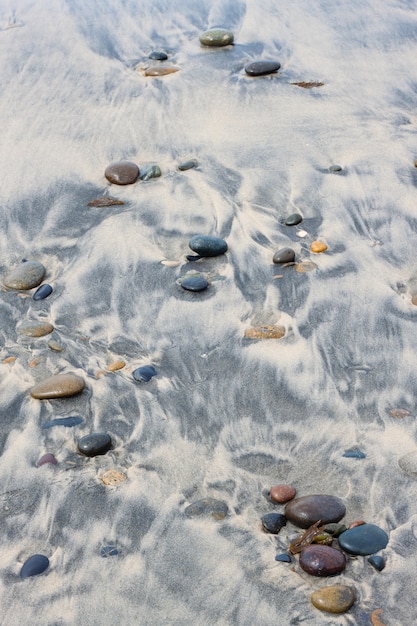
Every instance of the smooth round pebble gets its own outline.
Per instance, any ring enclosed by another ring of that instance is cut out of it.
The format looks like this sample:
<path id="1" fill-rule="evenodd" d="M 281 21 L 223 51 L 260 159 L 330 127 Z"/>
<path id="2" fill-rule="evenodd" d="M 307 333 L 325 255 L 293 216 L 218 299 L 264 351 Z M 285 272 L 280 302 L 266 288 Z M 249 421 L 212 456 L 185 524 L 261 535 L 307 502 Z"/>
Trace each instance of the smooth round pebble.
<path id="1" fill-rule="evenodd" d="M 185 278 L 181 282 L 181 287 L 187 291 L 198 292 L 203 290 L 207 288 L 209 284 L 207 280 L 201 276 L 190 276 Z"/>
<path id="2" fill-rule="evenodd" d="M 218 237 L 211 236 L 205 235 L 196 235 L 191 238 L 189 242 L 189 247 L 197 254 L 202 257 L 210 257 L 217 256 L 223 254 L 228 250 L 228 246 L 225 240 Z"/>
<path id="3" fill-rule="evenodd" d="M 344 613 L 352 607 L 355 601 L 355 594 L 354 589 L 346 585 L 333 585 L 314 591 L 311 596 L 311 602 L 316 608 L 322 611 L 337 614 Z"/>
<path id="4" fill-rule="evenodd" d="M 118 549 L 114 546 L 103 546 L 100 551 L 101 557 L 105 558 L 113 556 L 117 556 L 119 553 Z"/>
<path id="5" fill-rule="evenodd" d="M 163 61 L 168 59 L 168 55 L 164 52 L 155 50 L 156 51 L 152 51 L 148 56 L 149 59 L 154 60 Z"/>
<path id="6" fill-rule="evenodd" d="M 101 479 L 104 484 L 108 486 L 116 486 L 127 480 L 127 475 L 123 472 L 111 469 L 103 473 Z"/>
<path id="7" fill-rule="evenodd" d="M 384 558 L 382 556 L 376 555 L 372 555 L 367 559 L 370 564 L 378 571 L 382 571 L 385 567 L 386 563 Z"/>
<path id="8" fill-rule="evenodd" d="M 18 334 L 23 335 L 30 337 L 35 338 L 41 337 L 49 334 L 53 332 L 54 326 L 48 322 L 34 321 L 26 321 L 19 325 L 17 330 Z"/>
<path id="9" fill-rule="evenodd" d="M 185 510 L 185 514 L 188 518 L 203 517 L 212 517 L 216 520 L 221 520 L 225 518 L 228 512 L 228 505 L 224 502 L 213 498 L 208 497 L 199 500 L 189 505 Z"/>
<path id="10" fill-rule="evenodd" d="M 189 160 L 184 162 L 179 165 L 178 166 L 178 170 L 182 171 L 186 171 L 197 167 L 198 163 L 196 159 L 191 159 Z"/>
<path id="11" fill-rule="evenodd" d="M 20 571 L 20 577 L 23 579 L 43 573 L 47 569 L 49 565 L 49 560 L 46 556 L 39 554 L 35 554 L 27 559 L 23 565 Z"/>
<path id="12" fill-rule="evenodd" d="M 58 352 L 62 352 L 64 349 L 64 347 L 60 344 L 57 342 L 53 340 L 52 339 L 49 343 L 48 341 L 48 347 L 52 350 Z"/>
<path id="13" fill-rule="evenodd" d="M 279 513 L 272 512 L 266 514 L 261 517 L 261 521 L 262 525 L 264 531 L 273 534 L 278 534 L 281 529 L 286 525 L 287 521 L 286 517 Z"/>
<path id="14" fill-rule="evenodd" d="M 297 225 L 302 222 L 302 218 L 303 219 L 301 215 L 297 213 L 293 213 L 286 218 L 284 223 L 288 226 L 292 226 Z"/>
<path id="15" fill-rule="evenodd" d="M 245 66 L 245 72 L 250 76 L 260 76 L 269 74 L 277 72 L 280 69 L 281 65 L 279 62 L 270 60 L 261 60 L 259 61 L 255 61 L 250 63 Z"/>
<path id="16" fill-rule="evenodd" d="M 114 162 L 108 165 L 105 171 L 105 177 L 112 183 L 120 185 L 125 185 L 132 184 L 136 181 L 138 177 L 140 172 L 138 167 L 135 163 L 128 161 L 120 161 L 118 162 Z"/>
<path id="17" fill-rule="evenodd" d="M 30 391 L 31 397 L 38 399 L 52 399 L 72 396 L 81 392 L 85 387 L 85 381 L 79 376 L 73 373 L 65 373 L 52 376 L 34 386 Z"/>
<path id="18" fill-rule="evenodd" d="M 304 238 L 308 235 L 307 231 L 303 230 L 299 230 L 296 232 L 296 236 L 298 236 L 300 238 Z"/>
<path id="19" fill-rule="evenodd" d="M 310 249 L 312 253 L 318 254 L 324 252 L 328 249 L 328 246 L 323 242 L 317 241 L 315 241 L 311 243 Z"/>
<path id="20" fill-rule="evenodd" d="M 338 539 L 340 547 L 349 554 L 365 556 L 373 554 L 383 549 L 387 546 L 389 538 L 387 534 L 384 530 L 373 524 L 362 524 L 362 525 L 349 529 L 340 535 Z"/>
<path id="21" fill-rule="evenodd" d="M 403 472 L 412 477 L 417 476 L 417 451 L 412 451 L 400 458 L 398 462 L 399 466 Z"/>
<path id="22" fill-rule="evenodd" d="M 336 575 L 340 573 L 345 569 L 346 563 L 346 557 L 342 552 L 329 546 L 321 545 L 313 545 L 305 547 L 301 552 L 299 562 L 302 569 L 310 575 L 322 577 Z"/>
<path id="23" fill-rule="evenodd" d="M 291 563 L 292 561 L 292 559 L 290 555 L 286 553 L 282 553 L 275 556 L 275 560 L 280 562 Z"/>
<path id="24" fill-rule="evenodd" d="M 53 290 L 52 286 L 46 283 L 45 283 L 38 287 L 38 288 L 33 295 L 33 300 L 37 301 L 45 299 L 53 292 Z"/>
<path id="25" fill-rule="evenodd" d="M 103 455 L 111 449 L 112 443 L 111 437 L 106 433 L 92 433 L 81 438 L 78 442 L 78 448 L 79 452 L 88 457 L 93 457 L 99 455 Z"/>
<path id="26" fill-rule="evenodd" d="M 342 167 L 341 166 L 337 164 L 334 164 L 330 166 L 329 169 L 330 172 L 335 173 L 342 171 Z"/>
<path id="27" fill-rule="evenodd" d="M 110 363 L 107 367 L 107 370 L 111 372 L 114 372 L 124 368 L 126 365 L 125 361 L 121 360 Z"/>
<path id="28" fill-rule="evenodd" d="M 26 261 L 7 274 L 3 281 L 3 284 L 10 289 L 17 290 L 28 290 L 38 286 L 43 280 L 46 270 L 42 264 L 36 261 Z"/>
<path id="29" fill-rule="evenodd" d="M 315 523 L 319 521 L 324 525 L 330 523 L 339 521 L 345 515 L 346 511 L 344 503 L 339 498 L 329 495 L 309 495 L 294 499 L 286 505 L 284 512 L 287 519 L 297 526 L 304 528 L 308 528 Z"/>
<path id="30" fill-rule="evenodd" d="M 278 484 L 270 489 L 269 496 L 271 500 L 277 503 L 285 503 L 291 500 L 295 497 L 296 493 L 296 489 L 290 485 L 282 484 Z"/>
<path id="31" fill-rule="evenodd" d="M 58 462 L 54 455 L 50 453 L 45 453 L 37 462 L 37 466 L 40 467 L 43 465 L 48 464 L 57 465 Z"/>
<path id="32" fill-rule="evenodd" d="M 286 330 L 284 326 L 278 325 L 266 325 L 264 326 L 253 327 L 246 329 L 244 334 L 245 338 L 252 339 L 279 339 L 285 336 Z"/>
<path id="33" fill-rule="evenodd" d="M 221 47 L 229 45 L 233 43 L 234 39 L 233 33 L 225 29 L 219 29 L 212 29 L 207 31 L 200 35 L 199 39 L 201 44 L 204 46 L 215 47 Z"/>
<path id="34" fill-rule="evenodd" d="M 279 264 L 283 264 L 293 262 L 295 259 L 295 251 L 292 249 L 287 247 L 279 250 L 274 254 L 273 259 L 273 263 Z"/>
<path id="35" fill-rule="evenodd" d="M 157 370 L 152 366 L 142 366 L 138 368 L 133 371 L 132 375 L 135 380 L 139 382 L 148 382 L 157 374 Z"/>

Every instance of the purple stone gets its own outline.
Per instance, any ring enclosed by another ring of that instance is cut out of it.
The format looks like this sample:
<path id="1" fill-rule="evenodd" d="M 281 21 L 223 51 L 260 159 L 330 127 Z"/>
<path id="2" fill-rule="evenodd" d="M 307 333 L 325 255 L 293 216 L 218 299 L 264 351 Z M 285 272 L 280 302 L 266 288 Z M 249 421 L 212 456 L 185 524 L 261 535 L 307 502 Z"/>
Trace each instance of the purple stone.
<path id="1" fill-rule="evenodd" d="M 50 464 L 55 465 L 58 463 L 56 459 L 53 454 L 49 453 L 47 453 L 44 455 L 38 460 L 37 465 L 39 467 L 45 464 Z"/>

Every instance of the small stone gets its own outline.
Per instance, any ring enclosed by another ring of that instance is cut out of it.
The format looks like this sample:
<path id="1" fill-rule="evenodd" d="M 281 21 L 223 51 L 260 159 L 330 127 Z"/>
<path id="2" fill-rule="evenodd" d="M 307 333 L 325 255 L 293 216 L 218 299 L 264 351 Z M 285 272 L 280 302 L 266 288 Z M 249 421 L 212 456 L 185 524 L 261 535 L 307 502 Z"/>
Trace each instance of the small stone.
<path id="1" fill-rule="evenodd" d="M 259 61 L 255 61 L 250 63 L 245 66 L 245 72 L 250 76 L 258 76 L 265 75 L 277 72 L 280 69 L 281 65 L 279 62 L 270 60 L 261 60 Z"/>
<path id="2" fill-rule="evenodd" d="M 91 457 L 99 455 L 103 455 L 111 449 L 112 443 L 111 437 L 106 433 L 92 433 L 81 438 L 78 442 L 78 448 L 79 452 L 86 456 Z"/>
<path id="3" fill-rule="evenodd" d="M 330 166 L 329 169 L 330 172 L 335 173 L 342 171 L 342 167 L 341 166 L 337 164 L 334 164 Z"/>
<path id="4" fill-rule="evenodd" d="M 56 426 L 73 427 L 82 423 L 83 419 L 78 416 L 69 416 L 71 417 L 60 418 L 56 418 L 50 421 L 45 422 L 41 425 L 43 429 L 48 429 Z"/>
<path id="5" fill-rule="evenodd" d="M 354 449 L 350 449 L 345 451 L 343 455 L 343 457 L 350 458 L 362 459 L 366 458 L 366 454 L 364 453 L 360 450 L 356 448 Z"/>
<path id="6" fill-rule="evenodd" d="M 118 549 L 114 546 L 104 546 L 106 547 L 102 547 L 100 552 L 101 556 L 101 557 L 105 558 L 113 556 L 117 556 L 119 553 Z"/>
<path id="7" fill-rule="evenodd" d="M 410 411 L 406 410 L 408 409 L 403 409 L 399 408 L 397 409 L 393 409 L 389 410 L 389 415 L 394 418 L 401 419 L 405 418 L 411 415 Z"/>
<path id="8" fill-rule="evenodd" d="M 411 299 L 411 303 L 415 306 L 417 305 L 417 294 L 413 294 Z"/>
<path id="9" fill-rule="evenodd" d="M 327 545 L 332 545 L 333 540 L 333 536 L 329 533 L 325 532 L 322 532 L 313 537 L 311 542 L 312 544 Z"/>
<path id="10" fill-rule="evenodd" d="M 299 230 L 296 232 L 296 236 L 298 236 L 300 238 L 304 238 L 308 235 L 307 231 L 303 230 Z"/>
<path id="11" fill-rule="evenodd" d="M 41 457 L 37 462 L 37 466 L 40 467 L 45 464 L 49 464 L 56 465 L 58 462 L 53 454 L 49 453 L 47 453 Z"/>
<path id="12" fill-rule="evenodd" d="M 381 609 L 376 609 L 371 613 L 370 618 L 372 626 L 387 626 L 381 621 L 380 616 L 383 612 L 383 610 Z"/>
<path id="13" fill-rule="evenodd" d="M 349 529 L 340 535 L 338 540 L 341 548 L 350 554 L 364 556 L 373 554 L 385 548 L 388 543 L 389 538 L 386 532 L 374 524 L 362 524 L 362 525 Z"/>
<path id="14" fill-rule="evenodd" d="M 364 520 L 358 520 L 351 522 L 348 527 L 348 529 L 354 528 L 362 525 L 366 523 Z"/>
<path id="15" fill-rule="evenodd" d="M 204 257 L 202 257 L 199 255 L 186 255 L 186 257 L 187 261 L 191 262 L 195 262 Z"/>
<path id="16" fill-rule="evenodd" d="M 292 559 L 290 555 L 286 553 L 282 553 L 275 556 L 275 560 L 280 562 L 291 563 L 292 561 Z"/>
<path id="17" fill-rule="evenodd" d="M 178 165 L 178 170 L 182 171 L 186 171 L 197 167 L 198 163 L 196 159 L 191 159 Z"/>
<path id="18" fill-rule="evenodd" d="M 347 530 L 347 527 L 343 524 L 334 523 L 330 523 L 325 525 L 324 530 L 335 538 L 339 537 L 339 535 L 343 532 Z"/>
<path id="19" fill-rule="evenodd" d="M 123 360 L 119 360 L 112 363 L 107 366 L 107 370 L 111 372 L 114 372 L 124 368 L 126 364 Z"/>
<path id="20" fill-rule="evenodd" d="M 33 300 L 38 301 L 38 300 L 42 300 L 48 297 L 53 291 L 53 290 L 52 286 L 46 283 L 38 287 L 38 288 L 33 295 Z"/>
<path id="21" fill-rule="evenodd" d="M 64 349 L 64 347 L 60 344 L 57 342 L 53 340 L 52 340 L 48 343 L 48 347 L 52 350 L 58 352 L 62 352 Z"/>
<path id="22" fill-rule="evenodd" d="M 97 199 L 88 202 L 87 206 L 98 207 L 107 207 L 116 205 L 124 205 L 125 203 L 112 197 L 108 196 L 104 196 Z"/>
<path id="23" fill-rule="evenodd" d="M 295 267 L 296 271 L 300 273 L 305 273 L 313 271 L 317 269 L 317 265 L 313 262 L 307 261 L 302 261 L 304 262 L 297 263 Z"/>
<path id="24" fill-rule="evenodd" d="M 413 451 L 400 458 L 398 462 L 399 466 L 403 472 L 410 476 L 417 476 L 417 451 Z"/>
<path id="25" fill-rule="evenodd" d="M 181 281 L 181 287 L 186 290 L 194 292 L 198 292 L 203 290 L 207 288 L 209 284 L 207 279 L 201 276 L 188 276 Z"/>
<path id="26" fill-rule="evenodd" d="M 343 613 L 349 610 L 353 605 L 355 601 L 355 594 L 353 588 L 346 585 L 335 585 L 322 588 L 312 593 L 311 598 L 312 604 L 319 610 L 335 614 Z"/>
<path id="27" fill-rule="evenodd" d="M 156 164 L 146 164 L 142 166 L 141 166 L 139 178 L 143 181 L 147 181 L 153 178 L 156 178 L 161 176 L 161 171 L 158 165 Z"/>
<path id="28" fill-rule="evenodd" d="M 311 89 L 311 88 L 324 86 L 324 82 L 312 81 L 309 82 L 305 81 L 301 81 L 297 82 L 293 82 L 290 84 L 298 86 L 305 89 Z"/>
<path id="29" fill-rule="evenodd" d="M 19 334 L 31 337 L 41 337 L 46 335 L 52 333 L 54 329 L 53 325 L 47 322 L 29 321 L 25 321 L 19 326 L 17 330 Z"/>
<path id="30" fill-rule="evenodd" d="M 382 571 L 385 567 L 386 563 L 384 558 L 381 556 L 377 555 L 373 555 L 367 558 L 368 562 L 378 571 Z"/>
<path id="31" fill-rule="evenodd" d="M 319 253 L 325 252 L 328 248 L 328 247 L 325 243 L 318 241 L 314 241 L 313 243 L 312 241 L 310 248 L 311 252 L 318 254 Z"/>
<path id="32" fill-rule="evenodd" d="M 302 218 L 303 219 L 301 215 L 297 213 L 293 213 L 286 218 L 284 223 L 288 226 L 292 226 L 297 225 L 302 222 Z"/>
<path id="33" fill-rule="evenodd" d="M 36 261 L 26 261 L 13 270 L 8 274 L 6 276 L 4 280 L 4 285 L 10 289 L 17 290 L 28 290 L 38 286 L 43 280 L 46 270 L 42 264 Z"/>
<path id="34" fill-rule="evenodd" d="M 16 357 L 12 356 L 8 356 L 10 357 L 6 357 L 2 362 L 3 364 L 7 364 L 14 363 L 16 361 Z"/>
<path id="35" fill-rule="evenodd" d="M 310 575 L 322 577 L 336 575 L 340 573 L 345 569 L 346 563 L 346 557 L 342 552 L 332 547 L 320 545 L 311 545 L 302 550 L 299 561 L 301 568 Z"/>
<path id="36" fill-rule="evenodd" d="M 286 525 L 287 521 L 285 516 L 279 513 L 271 512 L 263 515 L 261 519 L 262 525 L 264 531 L 273 534 L 278 534 L 281 529 Z"/>
<path id="37" fill-rule="evenodd" d="M 319 521 L 323 524 L 338 522 L 345 515 L 346 511 L 345 505 L 339 498 L 329 495 L 310 495 L 297 498 L 291 501 L 286 505 L 284 513 L 288 520 L 297 526 L 303 528 L 307 528 Z"/>
<path id="38" fill-rule="evenodd" d="M 279 503 L 285 503 L 291 500 L 295 497 L 296 493 L 295 488 L 289 485 L 283 484 L 278 484 L 271 488 L 269 494 L 270 499 L 274 502 Z"/>
<path id="39" fill-rule="evenodd" d="M 43 573 L 47 569 L 49 565 L 49 560 L 45 555 L 35 554 L 26 560 L 22 567 L 20 571 L 20 577 L 23 579 Z"/>
<path id="40" fill-rule="evenodd" d="M 155 50 L 156 51 L 152 51 L 148 56 L 149 59 L 154 60 L 163 61 L 168 59 L 168 55 L 164 52 Z"/>
<path id="41" fill-rule="evenodd" d="M 202 257 L 210 257 L 217 256 L 223 254 L 228 250 L 228 246 L 225 240 L 217 237 L 205 235 L 195 235 L 189 242 L 189 247 L 197 254 Z"/>
<path id="42" fill-rule="evenodd" d="M 73 373 L 66 373 L 52 376 L 34 386 L 30 391 L 31 397 L 38 399 L 52 399 L 72 396 L 81 392 L 85 387 L 85 381 L 79 376 Z"/>
<path id="43" fill-rule="evenodd" d="M 245 338 L 252 339 L 279 339 L 285 336 L 286 330 L 284 326 L 278 325 L 266 325 L 264 326 L 253 327 L 246 329 L 244 334 Z"/>
<path id="44" fill-rule="evenodd" d="M 149 67 L 145 69 L 144 74 L 145 76 L 152 77 L 156 77 L 163 76 L 171 74 L 178 72 L 180 68 L 178 68 L 174 66 L 152 66 L 154 67 Z"/>
<path id="45" fill-rule="evenodd" d="M 135 380 L 139 382 L 149 382 L 157 373 L 156 369 L 152 366 L 141 366 L 133 371 L 132 375 Z"/>
<path id="46" fill-rule="evenodd" d="M 120 161 L 118 162 L 114 162 L 107 166 L 105 173 L 105 177 L 112 183 L 120 185 L 125 185 L 132 184 L 136 181 L 138 177 L 140 172 L 138 167 L 135 163 L 128 161 Z"/>
<path id="47" fill-rule="evenodd" d="M 199 517 L 212 517 L 216 520 L 221 520 L 225 518 L 228 512 L 228 507 L 225 502 L 209 497 L 197 501 L 189 505 L 185 510 L 185 515 L 190 518 Z"/>
<path id="48" fill-rule="evenodd" d="M 116 486 L 127 480 L 127 476 L 125 473 L 113 469 L 105 471 L 101 478 L 103 483 L 108 486 Z"/>
<path id="49" fill-rule="evenodd" d="M 295 257 L 295 253 L 293 249 L 287 247 L 279 250 L 274 254 L 273 258 L 273 262 L 277 264 L 289 263 L 294 262 Z"/>
<path id="50" fill-rule="evenodd" d="M 161 265 L 162 264 L 169 267 L 176 267 L 176 266 L 180 265 L 180 261 L 172 260 L 167 260 L 165 259 L 161 261 Z"/>
<path id="51" fill-rule="evenodd" d="M 229 45 L 233 43 L 234 39 L 233 33 L 227 30 L 223 29 L 212 29 L 201 34 L 199 38 L 200 42 L 203 46 L 217 47 L 221 47 Z"/>

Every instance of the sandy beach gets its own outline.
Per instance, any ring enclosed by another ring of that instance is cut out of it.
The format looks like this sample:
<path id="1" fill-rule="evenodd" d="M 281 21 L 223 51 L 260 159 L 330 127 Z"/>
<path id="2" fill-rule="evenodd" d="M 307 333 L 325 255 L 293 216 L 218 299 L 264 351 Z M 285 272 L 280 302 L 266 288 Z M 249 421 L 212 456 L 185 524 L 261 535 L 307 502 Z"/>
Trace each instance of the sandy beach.
<path id="1" fill-rule="evenodd" d="M 411 626 L 416 623 L 417 531 L 417 305 L 417 77 L 417 5 L 415 0 L 316 0 L 178 0 L 18 1 L 0 5 L 1 119 L 0 338 L 0 624 L 60 626 L 160 625 L 191 626 Z M 344 525 L 362 519 L 388 533 L 384 570 L 378 571 L 362 556 L 350 556 L 342 574 L 330 578 L 311 576 L 300 568 L 297 554 L 289 564 L 274 560 L 301 532 L 291 521 L 275 535 L 262 530 L 261 516 L 285 509 L 268 498 L 270 487 L 281 483 L 294 486 L 298 495 L 331 494 L 345 503 Z M 25 260 L 42 263 L 52 294 L 35 301 L 35 289 L 10 289 L 7 276 Z M 318 610 L 310 601 L 311 593 L 334 583 L 353 587 L 356 601 L 348 612 L 336 615 Z M 72 397 L 38 399 L 29 390 L 50 376 L 71 372 L 82 378 L 86 388 Z M 111 183 L 103 174 L 110 163 L 132 161 L 142 173 L 157 164 L 162 175 L 125 185 Z M 192 261 L 189 240 L 196 235 L 215 236 L 227 241 L 227 253 Z M 113 445 L 107 453 L 89 458 L 78 451 L 79 439 L 92 433 L 109 433 Z M 202 498 L 214 498 L 228 506 L 225 518 L 189 516 L 186 508 Z M 217 27 L 234 33 L 233 44 L 222 47 L 201 46 L 199 35 Z M 44 573 L 21 580 L 21 566 L 34 554 L 46 555 L 50 564 Z M 280 62 L 280 69 L 268 75 L 248 76 L 244 67 L 259 60 Z M 282 338 L 248 339 L 249 328 L 283 327 Z M 186 291 L 180 282 L 191 273 L 207 279 L 208 287 L 200 292 Z M 36 338 L 21 331 L 26 322 L 52 324 L 53 332 Z M 275 252 L 289 246 L 295 253 L 294 264 L 272 263 Z M 157 372 L 146 383 L 132 374 L 145 365 Z M 125 479 L 112 485 L 102 481 L 109 469 Z M 120 202 L 109 206 L 87 205 L 103 196 Z M 75 416 L 83 420 L 67 426 L 49 422 Z M 166 75 L 145 75 L 150 68 L 172 68 Z M 37 465 L 44 454 L 52 454 L 58 463 Z M 167 61 L 149 59 L 154 51 L 166 52 Z M 302 217 L 296 226 L 284 223 L 292 213 Z M 316 240 L 328 247 L 321 253 L 310 251 Z M 363 453 L 360 459 L 343 455 L 351 450 Z M 178 169 L 191 159 L 195 167 Z M 115 553 L 101 556 L 107 546 Z"/>

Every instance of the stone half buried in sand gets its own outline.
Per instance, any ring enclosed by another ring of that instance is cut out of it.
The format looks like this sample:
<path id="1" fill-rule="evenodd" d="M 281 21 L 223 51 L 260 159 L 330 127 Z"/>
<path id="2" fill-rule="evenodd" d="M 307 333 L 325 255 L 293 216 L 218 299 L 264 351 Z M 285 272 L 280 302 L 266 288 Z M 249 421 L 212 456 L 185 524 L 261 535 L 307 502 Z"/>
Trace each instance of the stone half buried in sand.
<path id="1" fill-rule="evenodd" d="M 321 545 L 311 545 L 303 549 L 301 553 L 299 562 L 302 569 L 309 574 L 313 576 L 323 577 L 332 576 L 339 574 L 345 569 L 346 563 L 346 557 L 342 552 L 329 546 Z"/>
<path id="2" fill-rule="evenodd" d="M 24 579 L 33 576 L 38 575 L 42 573 L 48 568 L 49 564 L 49 560 L 46 556 L 39 554 L 35 554 L 27 559 L 23 565 L 20 571 L 20 578 Z"/>
<path id="3" fill-rule="evenodd" d="M 3 281 L 3 284 L 10 289 L 17 290 L 28 290 L 38 286 L 42 281 L 46 271 L 45 267 L 40 263 L 36 261 L 26 261 L 7 274 Z"/>
<path id="4" fill-rule="evenodd" d="M 213 47 L 223 47 L 232 44 L 234 40 L 234 36 L 232 32 L 221 28 L 217 28 L 206 31 L 200 35 L 199 39 L 202 46 Z"/>
<path id="5" fill-rule="evenodd" d="M 333 585 L 314 591 L 311 596 L 311 602 L 316 608 L 322 611 L 337 614 L 343 613 L 349 610 L 353 605 L 355 601 L 355 593 L 352 587 L 345 585 Z"/>
<path id="6" fill-rule="evenodd" d="M 221 520 L 225 518 L 228 512 L 228 507 L 225 502 L 210 497 L 206 497 L 191 504 L 185 509 L 185 515 L 189 518 L 208 517 L 212 517 L 216 520 Z"/>
<path id="7" fill-rule="evenodd" d="M 177 72 L 181 69 L 174 66 L 163 65 L 165 66 L 155 66 L 149 67 L 144 70 L 144 75 L 148 77 L 157 77 L 169 75 Z"/>
<path id="8" fill-rule="evenodd" d="M 284 326 L 280 325 L 266 325 L 262 326 L 247 328 L 243 336 L 248 339 L 279 339 L 285 336 L 286 330 Z"/>
<path id="9" fill-rule="evenodd" d="M 278 61 L 268 60 L 260 60 L 249 63 L 245 67 L 245 71 L 247 75 L 252 76 L 261 76 L 270 74 L 275 73 L 280 69 L 281 65 Z"/>
<path id="10" fill-rule="evenodd" d="M 18 334 L 27 336 L 35 338 L 44 336 L 53 332 L 55 326 L 45 321 L 24 321 L 17 329 Z"/>
<path id="11" fill-rule="evenodd" d="M 326 524 L 340 521 L 344 516 L 346 512 L 345 506 L 341 499 L 330 495 L 310 495 L 297 498 L 289 502 L 285 507 L 284 513 L 288 520 L 299 527 L 307 529 L 312 525 L 320 521 L 322 524 Z"/>
<path id="12" fill-rule="evenodd" d="M 33 387 L 30 391 L 31 397 L 38 399 L 51 399 L 69 397 L 82 392 L 85 387 L 85 381 L 79 376 L 74 373 L 70 372 L 69 373 L 59 374 L 50 377 L 42 381 Z"/>
<path id="13" fill-rule="evenodd" d="M 78 442 L 78 451 L 85 456 L 92 457 L 105 454 L 111 449 L 112 445 L 112 441 L 110 435 L 106 433 L 92 433 L 81 438 Z"/>
<path id="14" fill-rule="evenodd" d="M 105 176 L 109 182 L 120 185 L 125 185 L 132 184 L 136 181 L 138 177 L 140 172 L 138 167 L 135 163 L 128 161 L 120 161 L 118 162 L 114 162 L 108 165 L 105 171 Z"/>

